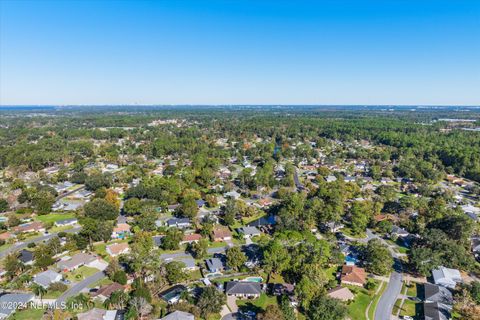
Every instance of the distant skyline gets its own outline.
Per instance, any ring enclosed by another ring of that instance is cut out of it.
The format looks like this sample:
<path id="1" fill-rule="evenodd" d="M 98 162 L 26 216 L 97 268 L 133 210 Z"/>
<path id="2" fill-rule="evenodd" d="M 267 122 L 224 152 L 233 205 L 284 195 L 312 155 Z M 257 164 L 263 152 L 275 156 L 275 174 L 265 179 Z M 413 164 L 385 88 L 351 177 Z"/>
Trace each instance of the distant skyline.
<path id="1" fill-rule="evenodd" d="M 204 1 L 200 0 L 164 1 L 16 1 L 0 0 L 0 105 L 167 105 L 171 104 L 214 105 L 252 104 L 287 105 L 480 105 L 480 1 L 403 0 L 373 1 L 354 0 L 308 1 L 240 1 Z"/>

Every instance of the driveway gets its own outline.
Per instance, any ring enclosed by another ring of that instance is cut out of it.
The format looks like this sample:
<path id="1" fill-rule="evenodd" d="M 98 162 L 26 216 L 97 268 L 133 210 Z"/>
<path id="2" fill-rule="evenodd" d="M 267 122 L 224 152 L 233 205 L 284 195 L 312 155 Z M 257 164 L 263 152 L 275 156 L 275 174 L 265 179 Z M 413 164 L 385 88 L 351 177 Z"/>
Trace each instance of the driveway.
<path id="1" fill-rule="evenodd" d="M 61 305 L 61 303 L 65 302 L 68 298 L 79 294 L 81 291 L 97 281 L 105 277 L 106 276 L 104 272 L 103 271 L 99 271 L 91 276 L 76 284 L 62 294 L 56 301 L 56 305 Z"/>
<path id="2" fill-rule="evenodd" d="M 227 296 L 227 305 L 231 312 L 233 313 L 237 313 L 238 311 L 238 307 L 236 303 L 236 297 L 234 296 Z"/>
<path id="3" fill-rule="evenodd" d="M 0 252 L 0 259 L 4 257 L 13 252 L 21 250 L 27 247 L 29 243 L 37 243 L 48 240 L 52 238 L 58 234 L 59 233 L 52 233 L 48 234 L 31 239 L 24 242 L 19 242 L 4 250 Z M 69 233 L 73 233 L 77 232 L 82 228 L 80 227 L 76 227 L 74 228 L 65 230 L 64 232 Z"/>

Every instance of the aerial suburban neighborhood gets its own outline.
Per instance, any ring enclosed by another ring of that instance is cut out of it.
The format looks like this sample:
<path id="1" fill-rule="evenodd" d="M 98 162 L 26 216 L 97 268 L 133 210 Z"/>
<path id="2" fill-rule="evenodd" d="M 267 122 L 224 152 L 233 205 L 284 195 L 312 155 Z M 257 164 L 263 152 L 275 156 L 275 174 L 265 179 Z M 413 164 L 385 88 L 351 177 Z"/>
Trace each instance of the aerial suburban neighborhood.
<path id="1" fill-rule="evenodd" d="M 311 115 L 309 108 L 296 111 L 276 109 L 277 118 L 267 107 L 220 111 L 204 107 L 196 111 L 177 109 L 143 109 L 137 112 L 105 107 L 100 113 L 89 110 L 31 110 L 18 113 L 0 113 L 0 260 L 0 319 L 312 319 L 426 319 L 478 319 L 480 314 L 480 236 L 479 229 L 480 135 L 463 128 L 478 125 L 479 113 L 468 114 L 478 122 L 439 120 L 436 113 L 426 111 L 413 122 L 410 112 L 395 111 L 396 119 L 377 110 L 362 111 L 362 118 L 352 118 L 353 112 L 345 110 L 345 118 L 328 118 L 328 112 Z"/>

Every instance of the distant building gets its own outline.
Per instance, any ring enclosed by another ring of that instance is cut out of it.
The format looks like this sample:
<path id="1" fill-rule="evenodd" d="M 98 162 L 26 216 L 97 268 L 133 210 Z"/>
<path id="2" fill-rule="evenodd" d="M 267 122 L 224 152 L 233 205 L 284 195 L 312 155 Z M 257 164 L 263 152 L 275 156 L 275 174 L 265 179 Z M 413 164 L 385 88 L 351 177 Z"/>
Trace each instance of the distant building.
<path id="1" fill-rule="evenodd" d="M 70 226 L 74 225 L 78 223 L 78 220 L 75 218 L 68 218 L 70 219 L 65 219 L 56 221 L 54 224 L 58 227 Z"/>
<path id="2" fill-rule="evenodd" d="M 126 223 L 119 223 L 113 228 L 112 235 L 112 239 L 124 239 L 131 235 L 130 229 L 130 225 Z"/>
<path id="3" fill-rule="evenodd" d="M 261 235 L 261 232 L 256 227 L 250 226 L 245 226 L 247 227 L 242 227 L 238 229 L 238 232 L 242 234 L 244 238 L 252 238 L 252 237 Z"/>
<path id="4" fill-rule="evenodd" d="M 57 262 L 57 266 L 61 271 L 66 272 L 72 271 L 82 266 L 93 266 L 96 261 L 98 261 L 97 257 L 93 255 L 84 253 L 78 253 L 68 260 Z"/>
<path id="5" fill-rule="evenodd" d="M 8 293 L 6 294 L 0 295 L 0 319 L 5 319 L 12 315 L 16 310 L 27 304 L 34 299 L 34 294 L 18 293 Z"/>
<path id="6" fill-rule="evenodd" d="M 106 246 L 106 250 L 109 255 L 113 257 L 118 256 L 118 255 L 128 253 L 130 250 L 128 243 L 116 243 Z"/>
<path id="7" fill-rule="evenodd" d="M 92 294 L 92 297 L 98 298 L 102 301 L 104 301 L 110 297 L 113 292 L 118 291 L 122 291 L 122 293 L 125 289 L 125 287 L 124 286 L 118 283 L 115 282 L 110 284 L 100 287 L 97 291 Z"/>
<path id="8" fill-rule="evenodd" d="M 212 272 L 213 273 L 220 272 L 224 270 L 224 266 L 222 260 L 218 258 L 210 258 L 210 259 L 205 260 L 208 271 Z"/>
<path id="9" fill-rule="evenodd" d="M 424 320 L 448 320 L 452 317 L 450 315 L 451 313 L 451 306 L 450 306 L 435 302 L 427 302 L 423 304 L 424 318 Z"/>
<path id="10" fill-rule="evenodd" d="M 95 308 L 83 313 L 78 313 L 77 316 L 78 320 L 116 320 L 117 318 L 117 310 L 108 310 L 96 308 Z"/>
<path id="11" fill-rule="evenodd" d="M 167 221 L 167 226 L 170 227 L 176 227 L 180 229 L 184 229 L 190 227 L 191 225 L 190 219 L 186 218 L 172 218 L 168 220 Z"/>
<path id="12" fill-rule="evenodd" d="M 214 241 L 229 241 L 232 239 L 232 235 L 229 229 L 225 227 L 216 227 L 213 231 L 213 235 Z"/>
<path id="13" fill-rule="evenodd" d="M 31 223 L 27 223 L 21 224 L 11 229 L 16 233 L 20 233 L 39 232 L 45 232 L 46 230 L 42 223 L 40 222 L 29 222 Z"/>

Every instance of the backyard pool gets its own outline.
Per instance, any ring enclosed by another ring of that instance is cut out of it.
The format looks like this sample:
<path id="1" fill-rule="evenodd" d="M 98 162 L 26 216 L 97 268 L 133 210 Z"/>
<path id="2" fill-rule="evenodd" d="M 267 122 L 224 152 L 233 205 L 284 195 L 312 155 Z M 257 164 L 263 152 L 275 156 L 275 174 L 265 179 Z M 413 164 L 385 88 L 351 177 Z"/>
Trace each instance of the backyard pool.
<path id="1" fill-rule="evenodd" d="M 248 277 L 246 278 L 242 281 L 255 282 L 260 283 L 264 280 L 263 279 L 262 277 Z"/>

